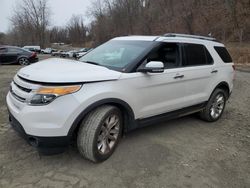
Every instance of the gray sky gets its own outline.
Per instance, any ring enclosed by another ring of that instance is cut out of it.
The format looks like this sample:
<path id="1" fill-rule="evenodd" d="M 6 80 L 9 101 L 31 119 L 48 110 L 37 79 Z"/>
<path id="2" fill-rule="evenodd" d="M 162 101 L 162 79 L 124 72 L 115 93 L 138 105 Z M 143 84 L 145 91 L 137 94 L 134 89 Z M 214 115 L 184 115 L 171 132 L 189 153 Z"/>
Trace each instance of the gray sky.
<path id="1" fill-rule="evenodd" d="M 73 14 L 78 15 L 78 14 L 82 14 L 84 18 L 85 23 L 89 23 L 89 19 L 86 18 L 86 13 L 88 9 L 91 4 L 92 0 L 48 0 L 49 5 L 51 9 L 51 18 L 52 16 L 51 24 L 52 26 L 56 25 L 57 26 L 62 26 L 66 24 L 69 20 Z M 9 18 L 11 17 L 13 8 L 16 4 L 22 1 L 23 0 L 0 0 L 0 32 L 6 32 L 10 26 L 10 23 Z"/>

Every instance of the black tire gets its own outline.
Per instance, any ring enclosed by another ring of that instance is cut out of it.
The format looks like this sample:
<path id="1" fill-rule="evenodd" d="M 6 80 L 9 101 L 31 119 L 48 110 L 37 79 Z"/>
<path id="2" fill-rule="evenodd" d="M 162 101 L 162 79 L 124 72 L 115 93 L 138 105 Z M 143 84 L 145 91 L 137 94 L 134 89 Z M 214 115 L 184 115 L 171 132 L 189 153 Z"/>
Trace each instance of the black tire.
<path id="1" fill-rule="evenodd" d="M 121 137 L 123 124 L 121 111 L 116 107 L 109 105 L 104 105 L 94 110 L 87 115 L 82 122 L 79 129 L 77 136 L 77 146 L 80 153 L 83 157 L 95 163 L 104 161 L 110 157 L 114 151 Z M 111 133 L 111 129 L 109 130 L 107 122 L 111 124 L 110 121 L 114 116 L 114 122 L 118 121 L 119 129 L 114 125 L 112 131 L 116 133 Z M 109 135 L 117 140 L 109 140 L 112 147 L 108 144 Z M 107 150 L 107 153 L 102 153 L 102 150 Z M 105 128 L 106 125 L 106 130 Z"/>
<path id="2" fill-rule="evenodd" d="M 18 63 L 21 65 L 29 65 L 30 64 L 28 59 L 26 57 L 22 57 L 18 59 Z"/>
<path id="3" fill-rule="evenodd" d="M 199 114 L 201 119 L 208 122 L 214 122 L 218 120 L 219 120 L 223 113 L 225 108 L 226 102 L 228 97 L 228 93 L 225 90 L 217 88 L 218 89 L 215 89 L 210 98 L 205 108 Z M 219 101 L 216 101 L 218 97 L 222 97 L 224 101 L 224 103 L 221 102 L 220 107 L 215 106 L 215 103 Z M 218 114 L 211 112 L 214 110 L 212 109 L 217 109 L 218 111 Z M 219 108 L 221 110 L 218 110 Z"/>

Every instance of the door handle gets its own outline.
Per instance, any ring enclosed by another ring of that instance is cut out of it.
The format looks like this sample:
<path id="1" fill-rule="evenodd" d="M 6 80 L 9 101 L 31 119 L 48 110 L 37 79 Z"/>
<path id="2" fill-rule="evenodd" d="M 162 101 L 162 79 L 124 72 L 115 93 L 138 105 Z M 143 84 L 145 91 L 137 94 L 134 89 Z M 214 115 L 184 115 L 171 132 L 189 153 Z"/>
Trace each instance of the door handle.
<path id="1" fill-rule="evenodd" d="M 176 75 L 174 78 L 174 79 L 183 78 L 185 76 L 183 75 Z"/>
<path id="2" fill-rule="evenodd" d="M 217 70 L 212 70 L 211 73 L 217 73 L 219 71 Z"/>

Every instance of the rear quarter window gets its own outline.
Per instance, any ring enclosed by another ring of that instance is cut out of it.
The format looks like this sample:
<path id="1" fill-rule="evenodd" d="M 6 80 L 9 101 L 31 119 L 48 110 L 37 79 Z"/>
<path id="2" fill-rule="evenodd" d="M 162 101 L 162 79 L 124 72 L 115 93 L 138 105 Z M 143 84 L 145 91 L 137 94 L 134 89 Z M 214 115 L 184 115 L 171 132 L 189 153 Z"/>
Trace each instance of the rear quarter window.
<path id="1" fill-rule="evenodd" d="M 225 63 L 231 63 L 232 61 L 232 59 L 229 53 L 225 47 L 221 47 L 215 46 L 214 48 L 218 54 Z"/>

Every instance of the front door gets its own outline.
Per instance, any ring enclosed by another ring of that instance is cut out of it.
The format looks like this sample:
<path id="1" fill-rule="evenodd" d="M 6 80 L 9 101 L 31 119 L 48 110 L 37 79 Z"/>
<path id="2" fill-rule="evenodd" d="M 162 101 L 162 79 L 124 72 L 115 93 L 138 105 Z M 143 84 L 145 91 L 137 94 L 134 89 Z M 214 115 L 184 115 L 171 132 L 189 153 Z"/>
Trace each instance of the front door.
<path id="1" fill-rule="evenodd" d="M 163 43 L 159 49 L 152 51 L 147 57 L 143 64 L 152 61 L 160 61 L 164 63 L 165 71 L 162 73 L 143 73 L 139 72 L 123 74 L 124 82 L 128 82 L 124 85 L 128 85 L 133 92 L 128 94 L 130 98 L 134 99 L 135 106 L 137 114 L 135 114 L 137 119 L 145 118 L 165 113 L 171 111 L 179 109 L 185 106 L 186 96 L 186 90 L 183 73 L 179 67 L 181 58 L 180 57 L 180 45 L 175 43 Z"/>

